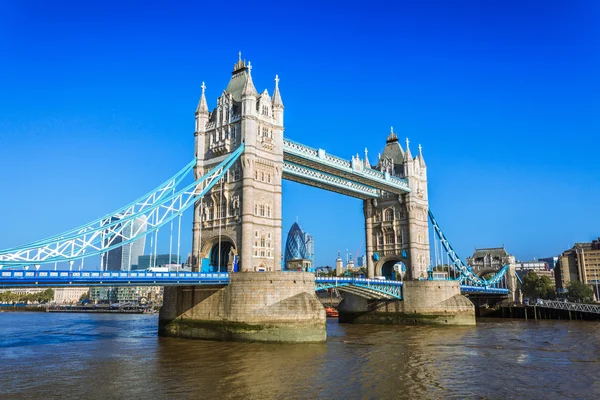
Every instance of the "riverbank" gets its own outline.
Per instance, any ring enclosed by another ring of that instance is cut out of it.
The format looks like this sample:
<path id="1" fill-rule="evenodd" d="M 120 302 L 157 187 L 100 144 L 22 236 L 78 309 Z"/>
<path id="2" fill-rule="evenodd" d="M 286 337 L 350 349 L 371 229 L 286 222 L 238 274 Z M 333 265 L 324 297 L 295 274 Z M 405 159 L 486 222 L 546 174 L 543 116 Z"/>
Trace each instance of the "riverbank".
<path id="1" fill-rule="evenodd" d="M 30 305 L 22 304 L 12 305 L 0 304 L 0 312 L 46 312 L 47 305 L 43 304 L 39 305 Z"/>

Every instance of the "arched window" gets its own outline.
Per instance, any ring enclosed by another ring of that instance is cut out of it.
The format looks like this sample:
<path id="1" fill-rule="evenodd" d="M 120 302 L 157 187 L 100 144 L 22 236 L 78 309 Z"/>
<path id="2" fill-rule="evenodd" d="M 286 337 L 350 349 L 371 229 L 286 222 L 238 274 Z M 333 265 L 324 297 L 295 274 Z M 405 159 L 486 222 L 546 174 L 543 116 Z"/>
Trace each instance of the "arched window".
<path id="1" fill-rule="evenodd" d="M 394 237 L 393 233 L 387 233 L 385 237 L 385 240 L 386 244 L 394 244 Z"/>
<path id="2" fill-rule="evenodd" d="M 387 209 L 385 212 L 385 221 L 393 221 L 394 214 L 393 209 Z"/>

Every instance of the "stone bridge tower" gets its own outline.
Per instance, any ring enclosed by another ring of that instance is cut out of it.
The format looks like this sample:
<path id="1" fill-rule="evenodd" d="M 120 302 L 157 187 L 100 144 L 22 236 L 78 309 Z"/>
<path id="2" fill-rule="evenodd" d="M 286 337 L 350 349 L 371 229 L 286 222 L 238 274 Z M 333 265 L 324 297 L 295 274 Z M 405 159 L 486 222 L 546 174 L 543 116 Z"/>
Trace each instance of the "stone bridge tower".
<path id="1" fill-rule="evenodd" d="M 427 272 L 430 262 L 430 255 L 428 225 L 428 202 L 427 171 L 420 145 L 418 155 L 413 158 L 407 138 L 405 151 L 399 143 L 397 136 L 392 130 L 387 139 L 383 153 L 379 155 L 376 169 L 391 175 L 407 179 L 411 192 L 400 196 L 384 192 L 380 198 L 375 200 L 366 200 L 363 207 L 365 216 L 368 277 L 383 276 L 414 280 L 427 279 Z M 366 154 L 364 162 L 368 163 Z"/>
<path id="2" fill-rule="evenodd" d="M 322 305 L 315 295 L 315 276 L 311 273 L 301 272 L 289 273 L 281 271 L 281 230 L 282 226 L 281 187 L 283 160 L 283 106 L 276 76 L 273 97 L 265 90 L 259 95 L 253 83 L 250 64 L 241 59 L 241 54 L 227 86 L 218 99 L 215 108 L 209 112 L 203 83 L 201 98 L 196 111 L 195 150 L 196 159 L 195 174 L 197 178 L 216 166 L 243 143 L 244 151 L 225 176 L 206 196 L 196 201 L 194 210 L 192 256 L 193 270 L 209 272 L 244 272 L 229 274 L 229 283 L 198 286 L 169 286 L 164 288 L 164 299 L 159 316 L 159 335 L 168 336 L 225 340 L 288 342 L 323 342 L 326 338 L 326 315 Z"/>
<path id="3" fill-rule="evenodd" d="M 279 79 L 275 76 L 275 87 L 272 98 L 266 89 L 258 95 L 251 76 L 252 64 L 241 59 L 241 53 L 234 67 L 229 83 L 218 99 L 215 108 L 209 112 L 203 83 L 201 98 L 196 111 L 195 144 L 195 154 L 197 161 L 195 176 L 199 177 L 222 161 L 243 142 L 245 146 L 244 153 L 227 174 L 223 182 L 218 182 L 203 199 L 195 204 L 193 227 L 192 265 L 194 271 L 218 272 L 233 271 L 236 259 L 238 271 L 277 271 L 281 269 L 281 231 L 282 225 L 281 188 L 283 157 L 283 105 L 278 86 Z"/>

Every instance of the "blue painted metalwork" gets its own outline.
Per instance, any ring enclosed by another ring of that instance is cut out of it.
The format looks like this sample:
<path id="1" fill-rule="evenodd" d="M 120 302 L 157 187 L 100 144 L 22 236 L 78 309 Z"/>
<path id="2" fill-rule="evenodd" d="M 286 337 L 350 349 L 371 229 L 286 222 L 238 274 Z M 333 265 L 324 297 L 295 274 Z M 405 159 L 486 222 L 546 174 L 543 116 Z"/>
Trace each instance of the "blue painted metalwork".
<path id="1" fill-rule="evenodd" d="M 349 161 L 327 153 L 322 149 L 315 149 L 297 142 L 284 138 L 283 143 L 284 161 L 293 163 L 301 166 L 328 173 L 347 180 L 390 192 L 399 194 L 411 192 L 406 179 L 393 176 L 371 168 L 366 167 L 358 160 Z"/>
<path id="2" fill-rule="evenodd" d="M 60 235 L 14 248 L 0 251 L 0 266 L 38 265 L 73 260 L 101 254 L 134 241 L 157 230 L 179 216 L 188 208 L 194 204 L 196 198 L 205 194 L 217 183 L 240 156 L 245 148 L 243 143 L 217 166 L 209 172 L 181 190 L 175 192 L 175 186 L 169 188 L 168 192 L 174 192 L 160 197 L 153 196 L 151 201 L 145 201 L 131 214 L 116 218 L 112 218 L 118 214 L 111 214 L 109 218 L 99 219 L 92 224 L 87 224 L 83 230 L 71 230 L 65 235 Z M 131 234 L 127 237 L 123 231 L 127 225 L 138 219 L 152 214 L 156 221 L 144 231 L 134 232 L 131 228 Z M 176 178 L 169 181 L 175 183 L 181 180 L 183 171 L 190 172 L 189 165 L 177 174 Z M 121 236 L 122 240 L 118 243 L 112 245 L 105 237 Z M 165 193 L 163 185 L 152 193 Z"/>
<path id="3" fill-rule="evenodd" d="M 0 271 L 0 287 L 6 288 L 17 287 L 51 287 L 74 286 L 160 286 L 229 284 L 229 273 L 173 272 L 154 272 L 140 271 L 118 272 L 92 271 L 51 271 L 43 270 L 35 271 L 21 270 L 19 271 Z M 333 288 L 350 291 L 370 298 L 389 299 L 402 299 L 403 281 L 358 278 L 330 277 L 322 277 L 316 276 L 315 281 L 317 291 Z M 461 285 L 461 291 L 468 293 L 493 294 L 509 294 L 507 289 L 467 285 Z"/>
<path id="4" fill-rule="evenodd" d="M 73 286 L 162 286 L 185 285 L 209 285 L 214 284 L 225 285 L 229 283 L 229 274 L 225 273 L 172 272 L 167 273 L 139 271 L 121 272 L 83 271 L 74 272 L 66 271 L 41 271 L 0 271 L 0 287 L 50 287 Z"/>
<path id="5" fill-rule="evenodd" d="M 466 282 L 476 286 L 490 287 L 498 284 L 505 275 L 508 270 L 508 266 L 506 265 L 495 275 L 489 280 L 480 277 L 473 273 L 470 267 L 463 263 L 454 250 L 445 236 L 430 209 L 428 215 L 434 229 L 435 233 L 439 239 L 452 262 L 452 266 L 460 273 L 460 282 L 462 283 Z"/>
<path id="6" fill-rule="evenodd" d="M 4 254 L 8 252 L 18 251 L 24 247 L 38 245 L 42 246 L 47 243 L 54 241 L 72 237 L 91 229 L 94 226 L 109 220 L 116 215 L 130 215 L 137 205 L 149 204 L 153 203 L 172 191 L 193 169 L 196 164 L 196 159 L 193 159 L 182 169 L 166 181 L 153 190 L 147 193 L 143 196 L 111 213 L 104 216 L 93 221 L 69 230 L 62 233 L 23 245 L 10 248 L 2 249 L 0 254 Z M 110 225 L 104 224 L 103 227 L 106 228 Z"/>
<path id="7" fill-rule="evenodd" d="M 346 291 L 354 293 L 360 296 L 372 299 L 393 299 L 402 300 L 402 289 L 403 283 L 400 281 L 358 278 L 332 277 L 315 277 L 316 291 L 333 288 L 337 288 L 342 291 Z"/>
<path id="8" fill-rule="evenodd" d="M 289 180 L 309 185 L 336 192 L 361 199 L 376 198 L 380 195 L 379 190 L 365 184 L 348 179 L 323 172 L 313 168 L 286 161 L 284 161 L 283 170 L 283 178 Z"/>

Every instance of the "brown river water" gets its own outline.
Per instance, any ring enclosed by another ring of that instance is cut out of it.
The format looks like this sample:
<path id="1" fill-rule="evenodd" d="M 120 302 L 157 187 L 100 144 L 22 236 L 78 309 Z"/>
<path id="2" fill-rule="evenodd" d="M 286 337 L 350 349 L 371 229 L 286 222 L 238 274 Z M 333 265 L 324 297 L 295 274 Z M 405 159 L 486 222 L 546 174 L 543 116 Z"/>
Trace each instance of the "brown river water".
<path id="1" fill-rule="evenodd" d="M 450 327 L 341 325 L 334 320 L 328 320 L 328 341 L 323 344 L 282 344 L 236 343 L 161 338 L 156 335 L 157 315 L 135 315 L 27 313 L 0 312 L 0 399 L 322 399 L 600 399 L 600 322 L 493 320 L 478 323 L 476 327 Z"/>

